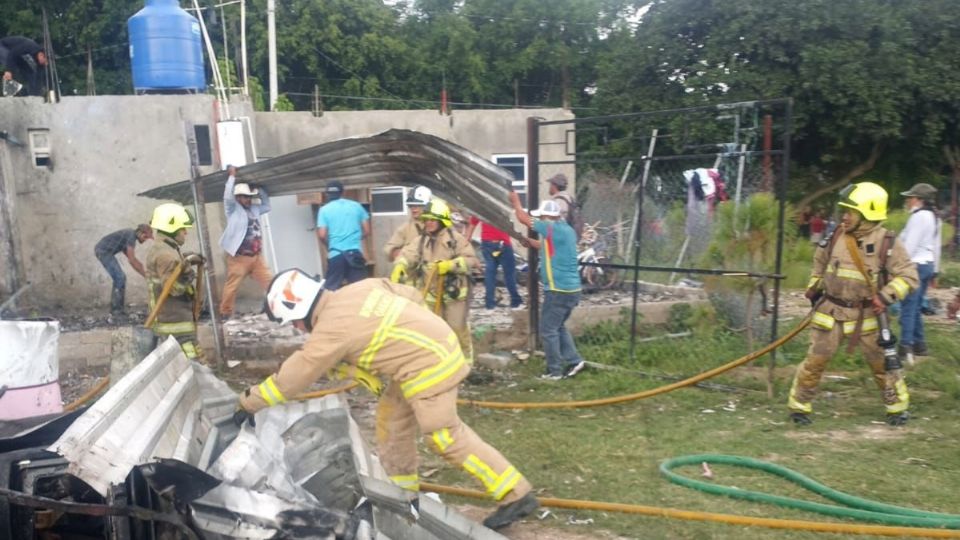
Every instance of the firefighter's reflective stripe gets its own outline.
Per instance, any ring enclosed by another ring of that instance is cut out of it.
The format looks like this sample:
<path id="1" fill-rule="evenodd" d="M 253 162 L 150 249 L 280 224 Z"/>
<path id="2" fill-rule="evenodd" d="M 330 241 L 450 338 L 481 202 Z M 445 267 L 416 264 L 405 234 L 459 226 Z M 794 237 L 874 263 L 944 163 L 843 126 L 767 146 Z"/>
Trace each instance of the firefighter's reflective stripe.
<path id="1" fill-rule="evenodd" d="M 434 432 L 433 431 L 432 438 L 435 444 L 440 451 L 440 452 L 444 452 L 454 442 L 450 434 L 449 429 L 445 428 Z"/>
<path id="2" fill-rule="evenodd" d="M 811 276 L 809 281 L 806 287 L 808 289 L 813 288 L 819 285 L 821 278 L 820 276 Z"/>
<path id="3" fill-rule="evenodd" d="M 164 286 L 164 281 L 156 278 L 151 278 L 147 280 L 148 282 L 149 299 L 151 310 L 155 304 L 158 297 Z M 183 283 L 179 279 L 173 283 L 169 294 L 172 296 L 179 296 L 193 289 L 192 284 Z"/>
<path id="4" fill-rule="evenodd" d="M 276 385 L 276 384 L 272 375 L 258 385 L 259 394 L 269 406 L 272 406 L 287 402 L 286 398 Z"/>
<path id="5" fill-rule="evenodd" d="M 418 474 L 412 474 L 410 475 L 398 475 L 390 476 L 391 481 L 402 488 L 411 491 L 419 491 L 420 487 Z"/>
<path id="6" fill-rule="evenodd" d="M 358 360 L 358 366 L 369 371 L 377 352 L 382 348 L 389 336 L 390 332 L 408 302 L 404 298 L 393 296 L 387 298 L 386 302 L 381 302 L 382 291 L 374 290 L 366 299 L 360 313 L 361 316 L 369 316 L 369 308 L 375 315 L 378 309 L 383 309 L 382 319 L 372 338 Z"/>
<path id="7" fill-rule="evenodd" d="M 195 359 L 199 357 L 198 346 L 197 348 L 192 341 L 188 341 L 180 344 L 181 348 L 185 354 L 187 358 L 191 359 Z"/>
<path id="8" fill-rule="evenodd" d="M 866 283 L 866 279 L 860 271 L 856 269 L 838 268 L 835 270 L 831 268 L 828 268 L 827 272 L 835 274 L 837 277 L 851 280 Z M 871 280 L 875 285 L 877 282 L 877 277 L 872 275 Z"/>
<path id="9" fill-rule="evenodd" d="M 895 403 L 886 405 L 886 412 L 889 414 L 897 414 L 906 411 L 909 406 L 909 393 L 904 379 L 900 378 L 896 382 L 894 386 L 896 392 L 897 402 Z"/>
<path id="10" fill-rule="evenodd" d="M 796 374 L 795 376 L 789 393 L 788 408 L 791 410 L 808 414 L 812 413 L 812 404 L 809 402 L 804 403 L 799 401 L 796 397 L 798 380 Z"/>
<path id="11" fill-rule="evenodd" d="M 828 330 L 832 329 L 835 323 L 835 319 L 829 315 L 819 312 L 815 312 L 812 318 L 811 323 L 821 328 Z"/>
<path id="12" fill-rule="evenodd" d="M 189 321 L 182 322 L 176 322 L 156 323 L 152 326 L 152 330 L 157 334 L 172 335 L 196 333 L 196 323 Z"/>
<path id="13" fill-rule="evenodd" d="M 819 312 L 815 312 L 811 321 L 816 326 L 828 330 L 832 330 L 836 322 L 832 316 Z M 863 318 L 861 332 L 866 333 L 872 332 L 878 330 L 878 320 L 874 317 Z M 843 321 L 842 326 L 844 335 L 849 335 L 854 333 L 856 329 L 857 321 Z"/>
<path id="14" fill-rule="evenodd" d="M 422 371 L 415 377 L 402 383 L 401 388 L 405 398 L 409 398 L 445 380 L 457 372 L 466 361 L 460 347 L 455 347 L 452 351 L 447 351 L 437 342 L 419 333 L 403 329 L 393 329 L 390 333 L 390 337 L 402 340 L 431 352 L 441 360 L 438 364 Z"/>
<path id="15" fill-rule="evenodd" d="M 906 297 L 910 290 L 910 286 L 905 280 L 900 277 L 896 277 L 888 283 L 894 290 L 898 298 L 898 299 L 902 300 Z"/>
<path id="16" fill-rule="evenodd" d="M 464 469 L 480 480 L 484 485 L 488 493 L 496 500 L 500 500 L 513 489 L 522 477 L 518 471 L 512 466 L 509 466 L 502 474 L 498 475 L 485 463 L 476 456 L 472 454 L 467 457 L 462 465 Z"/>

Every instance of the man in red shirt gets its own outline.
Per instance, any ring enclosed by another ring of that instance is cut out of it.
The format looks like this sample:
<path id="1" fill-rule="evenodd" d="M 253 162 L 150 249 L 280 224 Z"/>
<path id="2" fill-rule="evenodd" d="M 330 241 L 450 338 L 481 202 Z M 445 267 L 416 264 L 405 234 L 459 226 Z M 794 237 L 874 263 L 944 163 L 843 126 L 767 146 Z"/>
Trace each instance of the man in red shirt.
<path id="1" fill-rule="evenodd" d="M 485 306 L 487 310 L 496 308 L 495 290 L 497 285 L 497 268 L 499 264 L 503 269 L 504 281 L 511 298 L 510 307 L 514 309 L 522 309 L 523 301 L 518 292 L 516 281 L 516 265 L 510 236 L 505 232 L 487 223 L 481 221 L 473 215 L 470 220 L 469 228 L 466 232 L 466 236 L 469 240 L 478 224 L 481 228 L 481 249 L 484 261 Z"/>

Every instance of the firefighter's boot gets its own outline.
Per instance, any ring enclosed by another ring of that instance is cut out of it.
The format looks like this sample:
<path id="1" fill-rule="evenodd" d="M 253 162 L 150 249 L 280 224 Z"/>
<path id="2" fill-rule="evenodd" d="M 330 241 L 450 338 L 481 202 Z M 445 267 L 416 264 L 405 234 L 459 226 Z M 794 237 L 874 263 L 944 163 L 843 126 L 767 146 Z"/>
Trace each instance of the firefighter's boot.
<path id="1" fill-rule="evenodd" d="M 502 505 L 492 514 L 483 521 L 483 525 L 488 528 L 496 530 L 503 528 L 535 511 L 539 507 L 539 503 L 533 493 L 528 493 L 519 499 L 508 504 Z"/>
<path id="2" fill-rule="evenodd" d="M 909 415 L 907 411 L 902 412 L 893 414 L 888 414 L 886 418 L 886 423 L 891 426 L 902 426 L 906 424 L 909 418 Z"/>
<path id="3" fill-rule="evenodd" d="M 812 420 L 809 415 L 804 413 L 798 412 L 794 412 L 790 414 L 790 418 L 794 424 L 801 426 L 806 426 L 812 424 Z"/>

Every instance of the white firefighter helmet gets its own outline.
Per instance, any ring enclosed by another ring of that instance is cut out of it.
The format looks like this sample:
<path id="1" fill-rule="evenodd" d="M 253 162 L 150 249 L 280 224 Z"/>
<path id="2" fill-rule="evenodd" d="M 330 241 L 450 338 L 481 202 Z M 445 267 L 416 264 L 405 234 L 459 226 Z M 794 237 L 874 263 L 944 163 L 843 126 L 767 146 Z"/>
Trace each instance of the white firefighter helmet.
<path id="1" fill-rule="evenodd" d="M 432 196 L 430 188 L 421 185 L 409 191 L 406 201 L 407 206 L 426 206 Z"/>
<path id="2" fill-rule="evenodd" d="M 323 280 L 318 280 L 299 269 L 288 269 L 277 274 L 272 281 L 267 291 L 266 307 L 267 313 L 271 320 L 285 324 L 298 320 L 307 319 L 322 291 L 323 285 Z"/>

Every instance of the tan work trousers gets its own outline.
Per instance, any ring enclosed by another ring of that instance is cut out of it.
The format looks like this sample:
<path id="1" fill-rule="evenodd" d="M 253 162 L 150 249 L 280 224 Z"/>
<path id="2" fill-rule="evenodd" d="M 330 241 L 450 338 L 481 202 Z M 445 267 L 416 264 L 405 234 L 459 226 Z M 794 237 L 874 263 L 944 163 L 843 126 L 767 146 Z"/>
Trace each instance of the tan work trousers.
<path id="1" fill-rule="evenodd" d="M 828 330 L 815 327 L 811 329 L 811 343 L 805 359 L 797 369 L 790 392 L 788 403 L 789 409 L 796 412 L 808 413 L 812 412 L 812 401 L 815 396 L 823 373 L 828 363 L 840 346 L 844 339 L 842 324 L 838 322 L 832 329 Z M 860 335 L 859 344 L 865 360 L 872 371 L 874 381 L 881 391 L 888 415 L 906 411 L 909 406 L 909 395 L 901 369 L 889 373 L 885 371 L 883 352 L 877 342 L 877 332 Z"/>
<path id="2" fill-rule="evenodd" d="M 464 300 L 453 301 L 445 298 L 443 302 L 441 316 L 451 328 L 457 336 L 461 348 L 467 361 L 472 365 L 473 361 L 473 356 L 472 337 L 468 320 L 468 303 Z M 432 308 L 429 299 L 426 304 Z"/>
<path id="3" fill-rule="evenodd" d="M 415 491 L 419 489 L 418 458 L 416 443 L 418 426 L 431 449 L 452 465 L 461 467 L 481 482 L 492 499 L 509 503 L 519 499 L 531 491 L 532 486 L 501 453 L 484 441 L 468 426 L 462 422 L 457 413 L 457 387 L 428 398 L 413 397 L 409 402 L 403 396 L 399 384 L 391 382 L 377 404 L 376 435 L 379 456 L 386 472 L 399 486 Z"/>
<path id="4" fill-rule="evenodd" d="M 261 254 L 253 256 L 238 255 L 234 256 L 227 255 L 227 278 L 224 287 L 220 307 L 220 316 L 227 317 L 233 314 L 237 291 L 242 281 L 247 275 L 251 275 L 260 285 L 264 292 L 266 292 L 273 277 L 272 273 L 266 265 Z"/>

